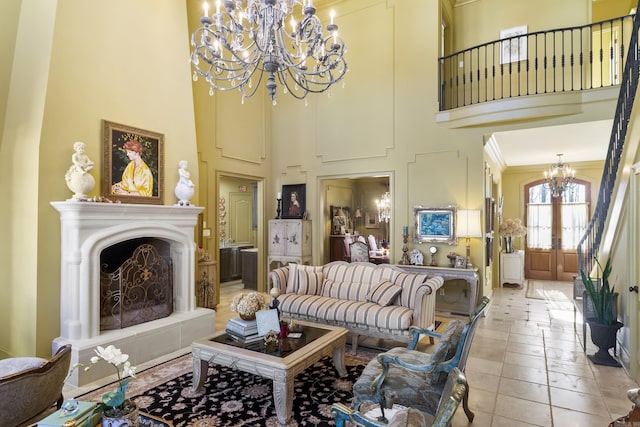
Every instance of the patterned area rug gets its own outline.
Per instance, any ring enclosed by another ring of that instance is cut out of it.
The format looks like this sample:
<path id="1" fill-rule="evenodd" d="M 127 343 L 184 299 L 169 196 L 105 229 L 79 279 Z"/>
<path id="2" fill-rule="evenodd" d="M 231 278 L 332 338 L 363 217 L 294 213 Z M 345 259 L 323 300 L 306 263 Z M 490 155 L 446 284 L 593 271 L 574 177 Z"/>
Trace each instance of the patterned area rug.
<path id="1" fill-rule="evenodd" d="M 139 373 L 129 386 L 128 394 L 145 413 L 170 421 L 176 427 L 251 426 L 278 426 L 273 400 L 271 380 L 229 368 L 210 364 L 204 394 L 194 395 L 192 388 L 192 359 L 190 354 Z M 287 426 L 322 426 L 335 425 L 330 413 L 330 407 L 334 402 L 351 403 L 352 387 L 368 362 L 376 353 L 360 348 L 356 357 L 347 353 L 344 360 L 349 375 L 341 379 L 338 375 L 331 358 L 325 357 L 296 377 L 294 386 L 293 419 Z M 113 383 L 78 398 L 82 400 L 100 401 L 102 394 L 115 388 Z"/>

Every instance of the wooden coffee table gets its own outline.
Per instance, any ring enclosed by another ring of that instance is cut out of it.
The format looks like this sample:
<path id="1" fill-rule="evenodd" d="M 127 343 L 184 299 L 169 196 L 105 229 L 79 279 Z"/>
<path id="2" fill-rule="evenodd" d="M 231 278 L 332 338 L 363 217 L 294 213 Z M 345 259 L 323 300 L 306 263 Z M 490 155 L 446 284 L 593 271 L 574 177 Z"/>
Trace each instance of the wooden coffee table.
<path id="1" fill-rule="evenodd" d="M 294 379 L 296 375 L 318 361 L 323 357 L 332 355 L 335 368 L 341 377 L 346 375 L 344 357 L 347 329 L 340 327 L 301 321 L 295 321 L 302 329 L 302 337 L 279 340 L 277 345 L 265 348 L 263 341 L 245 345 L 228 336 L 224 331 L 220 331 L 209 338 L 195 341 L 192 345 L 193 365 L 193 388 L 195 392 L 203 391 L 207 376 L 209 363 L 230 367 L 267 378 L 272 379 L 274 404 L 279 424 L 285 425 L 291 419 L 294 394 Z"/>

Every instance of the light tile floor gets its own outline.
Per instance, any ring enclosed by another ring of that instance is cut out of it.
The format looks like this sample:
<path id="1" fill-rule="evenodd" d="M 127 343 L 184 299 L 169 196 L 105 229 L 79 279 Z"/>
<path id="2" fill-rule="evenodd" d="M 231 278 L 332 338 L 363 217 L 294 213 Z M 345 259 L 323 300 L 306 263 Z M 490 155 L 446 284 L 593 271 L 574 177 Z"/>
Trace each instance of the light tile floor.
<path id="1" fill-rule="evenodd" d="M 572 288 L 571 283 L 539 281 L 537 285 L 543 295 L 553 295 L 552 300 L 526 298 L 526 289 L 502 288 L 494 289 L 491 304 L 485 318 L 481 319 L 473 343 L 466 370 L 470 388 L 470 407 L 475 414 L 474 422 L 470 425 L 461 407 L 455 414 L 452 426 L 511 427 L 543 426 L 562 427 L 605 427 L 613 420 L 631 411 L 631 403 L 626 397 L 626 390 L 639 386 L 627 375 L 624 369 L 599 366 L 591 363 L 582 349 L 582 326 L 580 314 L 575 312 L 571 298 Z M 233 282 L 221 285 L 220 300 L 216 315 L 216 330 L 223 329 L 228 319 L 236 314 L 228 310 L 232 296 L 244 289 L 241 282 Z M 103 382 L 80 388 L 65 387 L 65 396 L 69 397 L 83 393 L 105 383 Z M 185 349 L 139 367 L 143 369 L 189 351 Z M 588 354 L 594 351 L 593 345 L 588 342 Z"/>
<path id="2" fill-rule="evenodd" d="M 594 365 L 588 359 L 582 349 L 582 324 L 580 313 L 574 311 L 571 283 L 539 281 L 537 284 L 541 294 L 554 298 L 545 300 L 526 298 L 526 289 L 505 288 L 495 289 L 490 307 L 485 318 L 481 319 L 473 343 L 466 370 L 470 388 L 470 407 L 476 414 L 473 425 L 499 427 L 547 426 L 564 427 L 605 427 L 613 420 L 629 412 L 633 406 L 626 396 L 627 390 L 638 386 L 623 369 Z M 469 425 L 464 413 L 460 408 L 454 418 L 453 427 Z M 594 353 L 594 346 L 589 341 L 586 353 Z"/>

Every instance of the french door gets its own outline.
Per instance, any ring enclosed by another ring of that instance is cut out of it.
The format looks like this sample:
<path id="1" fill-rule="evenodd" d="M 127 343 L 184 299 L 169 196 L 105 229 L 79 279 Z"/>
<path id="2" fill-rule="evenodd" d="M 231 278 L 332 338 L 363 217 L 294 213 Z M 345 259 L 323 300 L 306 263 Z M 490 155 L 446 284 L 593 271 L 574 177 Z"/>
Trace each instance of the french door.
<path id="1" fill-rule="evenodd" d="M 577 244 L 584 234 L 589 220 L 590 186 L 589 182 L 576 179 L 572 185 L 562 193 L 561 197 L 552 197 L 550 190 L 542 180 L 525 185 L 526 220 L 527 232 L 525 239 L 525 275 L 526 279 L 572 281 L 574 276 L 578 274 Z"/>

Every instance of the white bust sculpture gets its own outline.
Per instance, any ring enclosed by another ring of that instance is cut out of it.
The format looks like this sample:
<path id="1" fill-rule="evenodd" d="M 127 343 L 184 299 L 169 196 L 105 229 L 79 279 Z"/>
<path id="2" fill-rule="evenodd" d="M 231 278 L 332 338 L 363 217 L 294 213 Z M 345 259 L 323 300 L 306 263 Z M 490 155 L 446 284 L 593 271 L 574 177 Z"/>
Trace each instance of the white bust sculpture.
<path id="1" fill-rule="evenodd" d="M 88 173 L 93 168 L 94 164 L 85 153 L 85 143 L 78 141 L 73 144 L 74 152 L 72 156 L 72 164 L 66 173 L 65 178 L 68 188 L 74 192 L 73 198 L 69 200 L 84 200 L 88 198 L 87 194 L 95 187 L 95 179 Z"/>
<path id="2" fill-rule="evenodd" d="M 175 205 L 184 206 L 189 206 L 190 204 L 189 200 L 193 197 L 195 191 L 195 187 L 194 183 L 190 179 L 190 174 L 187 169 L 188 163 L 186 160 L 181 160 L 179 163 L 178 173 L 179 175 L 179 180 L 175 188 L 174 193 L 178 199 L 178 203 Z"/>

